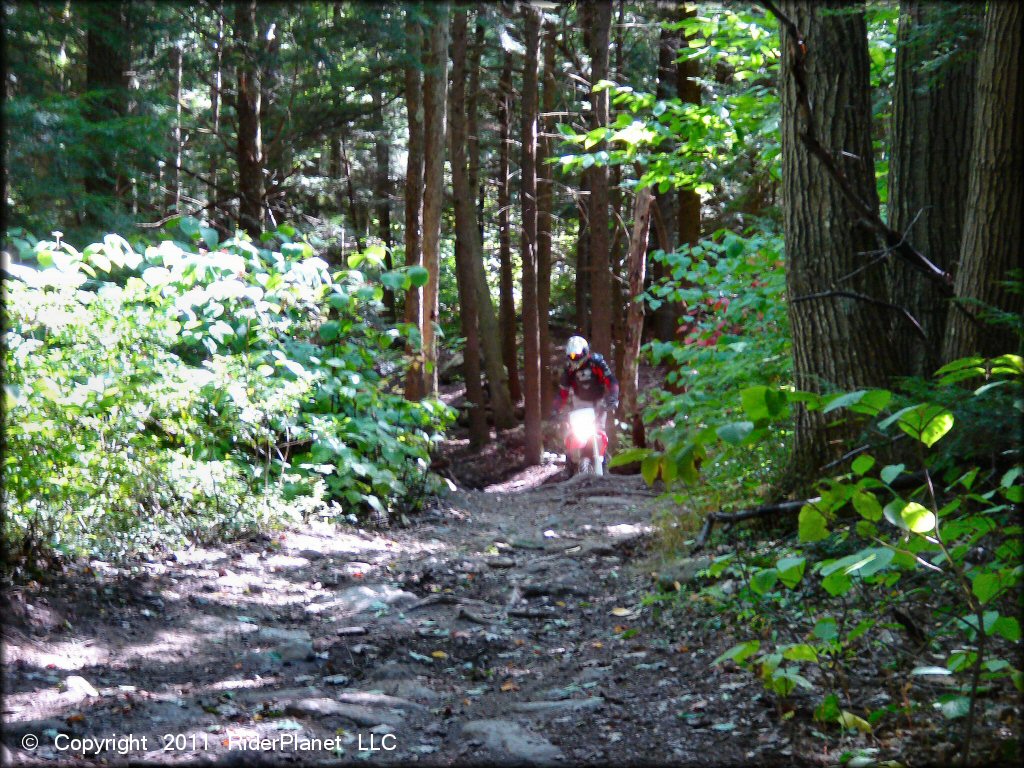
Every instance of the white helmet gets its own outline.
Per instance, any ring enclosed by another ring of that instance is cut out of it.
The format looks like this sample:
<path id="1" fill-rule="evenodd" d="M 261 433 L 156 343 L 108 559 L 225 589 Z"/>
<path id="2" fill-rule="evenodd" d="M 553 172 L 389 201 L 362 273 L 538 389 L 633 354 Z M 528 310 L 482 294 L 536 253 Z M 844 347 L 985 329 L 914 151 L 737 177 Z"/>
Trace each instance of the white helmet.
<path id="1" fill-rule="evenodd" d="M 578 336 L 573 336 L 568 340 L 565 351 L 568 362 L 574 368 L 580 368 L 586 360 L 589 354 L 589 345 L 585 338 Z"/>

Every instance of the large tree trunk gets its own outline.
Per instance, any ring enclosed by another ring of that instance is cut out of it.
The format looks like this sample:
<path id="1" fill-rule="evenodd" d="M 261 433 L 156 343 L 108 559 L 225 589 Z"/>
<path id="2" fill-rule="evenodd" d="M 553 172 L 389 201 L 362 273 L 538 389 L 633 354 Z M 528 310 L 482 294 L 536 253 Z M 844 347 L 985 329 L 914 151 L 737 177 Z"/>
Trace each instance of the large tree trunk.
<path id="1" fill-rule="evenodd" d="M 262 231 L 264 190 L 261 121 L 261 93 L 258 68 L 255 59 L 255 41 L 256 5 L 255 0 L 248 0 L 235 5 L 235 28 L 234 32 L 238 51 L 236 112 L 238 120 L 237 143 L 237 153 L 239 196 L 239 224 L 255 241 Z"/>
<path id="2" fill-rule="evenodd" d="M 1024 7 L 1015 2 L 989 2 L 985 17 L 983 42 L 978 66 L 976 120 L 973 136 L 967 209 L 959 265 L 953 289 L 962 309 L 951 310 L 944 350 L 945 361 L 972 355 L 995 356 L 1021 350 L 1021 339 L 1006 325 L 980 323 L 968 315 L 978 315 L 977 307 L 963 302 L 982 302 L 1018 319 L 1024 310 L 1024 296 L 1002 284 L 1024 261 L 1022 222 L 1024 218 L 1024 77 Z"/>
<path id="3" fill-rule="evenodd" d="M 449 5 L 446 1 L 430 8 L 432 17 L 428 40 L 424 87 L 424 137 L 423 260 L 429 276 L 424 290 L 421 334 L 423 341 L 425 395 L 433 397 L 437 392 L 437 347 L 435 335 L 438 307 L 441 219 L 443 196 L 445 147 L 445 117 L 447 82 Z"/>
<path id="4" fill-rule="evenodd" d="M 589 222 L 591 178 L 594 168 L 582 171 L 580 182 L 580 193 L 578 205 L 578 229 L 576 243 L 576 280 L 574 288 L 575 308 L 575 318 L 577 333 L 589 338 L 591 326 L 590 275 L 591 271 L 590 256 L 590 229 Z"/>
<path id="5" fill-rule="evenodd" d="M 167 190 L 165 207 L 170 210 L 178 211 L 181 193 L 179 168 L 182 160 L 182 119 L 181 98 L 183 67 L 183 53 L 181 45 L 178 43 L 172 46 L 170 53 L 170 67 L 173 73 L 172 88 L 171 96 L 175 111 L 175 117 L 171 131 L 171 146 L 172 154 L 169 165 Z"/>
<path id="6" fill-rule="evenodd" d="M 542 455 L 539 330 L 537 276 L 537 173 L 536 169 L 538 102 L 538 71 L 540 12 L 529 5 L 523 5 L 522 10 L 525 22 L 524 46 L 525 50 L 524 72 L 521 99 L 521 180 L 520 191 L 522 214 L 522 306 L 524 343 L 525 436 L 525 460 L 527 465 L 539 465 Z"/>
<path id="7" fill-rule="evenodd" d="M 632 234 L 630 239 L 626 262 L 629 285 L 629 299 L 625 329 L 624 356 L 620 381 L 620 414 L 623 421 L 632 424 L 637 413 L 638 367 L 644 320 L 644 303 L 638 300 L 644 289 L 646 266 L 646 255 L 653 202 L 651 187 L 645 187 L 637 192 L 634 208 Z"/>
<path id="8" fill-rule="evenodd" d="M 510 230 L 511 204 L 509 163 L 512 90 L 512 65 L 511 54 L 506 50 L 499 85 L 498 119 L 499 123 L 499 161 L 497 201 L 498 211 L 500 270 L 499 283 L 499 312 L 503 361 L 509 377 L 509 388 L 511 400 L 516 403 L 522 396 L 518 366 L 518 352 L 516 340 L 516 318 L 513 289 L 514 278 L 511 251 L 511 234 Z"/>
<path id="9" fill-rule="evenodd" d="M 890 227 L 906 234 L 921 253 L 940 268 L 953 272 L 958 260 L 968 196 L 971 139 L 974 123 L 977 35 L 966 35 L 964 46 L 936 72 L 923 67 L 934 54 L 924 37 L 939 24 L 977 20 L 979 7 L 964 3 L 943 5 L 925 0 L 903 0 L 900 13 L 893 106 L 893 134 L 889 181 Z M 948 301 L 934 281 L 927 280 L 922 273 L 899 259 L 891 264 L 893 302 L 906 308 L 919 322 L 927 340 L 913 334 L 896 333 L 902 371 L 909 375 L 926 376 L 941 366 L 941 353 L 946 324 Z M 902 317 L 891 318 L 901 331 L 906 320 Z"/>
<path id="10" fill-rule="evenodd" d="M 391 136 L 385 125 L 383 110 L 384 93 L 374 90 L 373 97 L 374 101 L 371 122 L 375 140 L 375 154 L 376 170 L 374 180 L 374 200 L 377 216 L 377 234 L 385 249 L 384 266 L 388 271 L 393 270 L 390 201 L 391 191 L 390 168 L 390 154 Z M 393 290 L 385 288 L 383 299 L 386 315 L 392 321 L 396 320 L 396 298 Z"/>
<path id="11" fill-rule="evenodd" d="M 468 63 L 469 90 L 466 101 L 469 161 L 468 170 L 468 188 L 471 195 L 476 194 L 480 202 L 473 212 L 473 263 L 477 300 L 481 351 L 489 389 L 491 407 L 495 425 L 499 429 L 511 429 L 516 423 L 513 403 L 510 394 L 508 377 L 503 360 L 501 334 L 486 276 L 483 249 L 483 214 L 484 186 L 479 183 L 479 153 L 480 149 L 478 112 L 481 57 L 485 38 L 483 9 L 476 11 L 475 32 Z"/>
<path id="12" fill-rule="evenodd" d="M 551 281 L 553 184 L 552 179 L 552 166 L 544 162 L 551 154 L 551 117 L 543 117 L 539 123 L 540 135 L 538 145 L 539 155 L 538 174 L 538 241 L 537 245 L 538 261 L 537 269 L 540 360 L 541 366 L 540 383 L 542 415 L 550 412 L 553 396 L 553 379 L 550 362 L 551 352 L 549 313 Z M 557 87 L 555 76 L 555 38 L 558 30 L 551 24 L 546 24 L 544 31 L 543 58 L 543 97 L 542 114 L 547 115 L 554 112 Z"/>
<path id="13" fill-rule="evenodd" d="M 127 108 L 125 37 L 125 9 L 121 0 L 112 2 L 92 2 L 79 4 L 86 26 L 86 91 L 99 92 L 100 96 L 90 103 L 85 113 L 86 120 L 96 125 L 125 115 Z M 103 226 L 102 211 L 117 200 L 121 185 L 117 171 L 116 148 L 111 142 L 97 138 L 91 141 L 90 163 L 83 181 L 88 198 L 84 204 L 86 219 L 95 226 Z"/>
<path id="14" fill-rule="evenodd" d="M 422 239 L 422 201 L 424 170 L 423 96 L 418 60 L 422 53 L 422 31 L 420 25 L 412 18 L 411 8 L 407 8 L 405 26 L 408 52 L 413 61 L 405 66 L 405 94 L 409 135 L 408 141 L 405 192 L 405 225 L 404 238 L 406 266 L 423 266 Z M 408 400 L 419 400 L 424 396 L 422 365 L 422 344 L 417 348 L 410 344 L 407 351 L 412 361 L 406 375 L 405 395 Z M 404 321 L 418 330 L 423 326 L 423 287 L 413 286 L 406 292 Z"/>
<path id="15" fill-rule="evenodd" d="M 591 167 L 589 234 L 589 265 L 591 272 L 591 349 L 612 359 L 612 306 L 609 239 L 609 168 L 605 165 Z M 608 78 L 610 33 L 612 6 L 609 2 L 598 2 L 591 7 L 590 51 L 591 57 L 591 87 Z M 591 94 L 591 129 L 609 125 L 609 91 L 604 89 Z M 603 140 L 592 148 L 592 152 L 600 152 L 607 147 Z"/>
<path id="16" fill-rule="evenodd" d="M 824 295 L 841 285 L 842 289 L 878 300 L 886 299 L 885 273 L 877 267 L 855 272 L 872 258 L 870 252 L 879 247 L 876 238 L 852 211 L 840 188 L 799 137 L 807 127 L 807 114 L 798 114 L 800 135 L 793 117 L 798 108 L 793 72 L 796 44 L 783 24 L 781 80 L 784 227 L 795 383 L 798 389 L 820 392 L 887 385 L 897 366 L 889 332 L 889 317 L 867 301 Z M 866 27 L 862 5 L 833 3 L 826 7 L 810 0 L 786 1 L 783 12 L 796 23 L 807 46 L 806 86 L 813 113 L 813 132 L 843 169 L 857 195 L 870 207 L 878 209 L 871 141 L 870 87 Z M 789 478 L 797 488 L 813 481 L 820 467 L 843 452 L 842 442 L 851 434 L 848 426 L 829 427 L 835 415 L 797 408 Z"/>
<path id="17" fill-rule="evenodd" d="M 219 2 L 215 8 L 216 22 L 216 30 L 213 42 L 213 68 L 210 92 L 213 142 L 218 142 L 221 128 L 221 116 L 222 82 L 224 35 L 224 11 Z M 218 190 L 218 176 L 221 163 L 217 152 L 211 151 L 208 169 L 207 215 L 211 222 L 221 219 L 217 202 L 220 196 Z"/>

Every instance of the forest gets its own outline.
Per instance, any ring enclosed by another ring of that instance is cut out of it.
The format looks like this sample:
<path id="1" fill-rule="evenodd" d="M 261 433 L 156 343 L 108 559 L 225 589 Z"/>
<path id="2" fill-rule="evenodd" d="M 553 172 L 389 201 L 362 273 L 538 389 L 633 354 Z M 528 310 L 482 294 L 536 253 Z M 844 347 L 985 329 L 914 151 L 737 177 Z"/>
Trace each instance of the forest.
<path id="1" fill-rule="evenodd" d="M 328 762 L 886 766 L 1014 764 L 1020 759 L 1024 358 L 1024 4 L 910 0 L 340 2 L 10 0 L 4 3 L 2 548 L 4 762 L 195 761 Z M 581 335 L 619 384 L 607 403 L 605 472 L 577 474 L 563 438 L 568 339 Z"/>

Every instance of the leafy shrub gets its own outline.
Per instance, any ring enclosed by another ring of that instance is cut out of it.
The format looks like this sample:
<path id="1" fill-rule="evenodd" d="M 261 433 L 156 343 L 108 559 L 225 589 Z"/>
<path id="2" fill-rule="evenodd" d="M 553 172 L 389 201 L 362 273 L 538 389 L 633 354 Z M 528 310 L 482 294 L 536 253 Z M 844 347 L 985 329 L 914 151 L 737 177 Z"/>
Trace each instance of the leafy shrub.
<path id="1" fill-rule="evenodd" d="M 415 269 L 380 273 L 381 254 L 370 252 L 353 256 L 351 269 L 333 272 L 289 226 L 272 233 L 282 243 L 278 251 L 257 247 L 242 234 L 218 245 L 215 232 L 191 218 L 171 224 L 178 238 L 135 248 L 114 234 L 80 251 L 59 240 L 36 241 L 25 234 L 10 239 L 24 263 L 7 263 L 4 373 L 7 422 L 4 495 L 6 539 L 14 559 L 39 552 L 121 554 L 170 538 L 219 536 L 330 509 L 336 514 L 386 514 L 417 504 L 428 490 L 428 453 L 453 415 L 440 401 L 407 402 L 388 387 L 401 376 L 400 329 L 382 327 L 377 317 L 384 284 L 400 290 L 426 277 Z"/>

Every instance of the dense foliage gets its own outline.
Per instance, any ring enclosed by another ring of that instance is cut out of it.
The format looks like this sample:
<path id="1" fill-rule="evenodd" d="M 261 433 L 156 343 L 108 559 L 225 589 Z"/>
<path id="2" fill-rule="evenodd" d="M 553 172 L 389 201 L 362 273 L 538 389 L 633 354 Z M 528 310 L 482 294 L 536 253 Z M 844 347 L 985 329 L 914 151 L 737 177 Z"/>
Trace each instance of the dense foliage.
<path id="1" fill-rule="evenodd" d="M 424 277 L 414 269 L 380 273 L 380 252 L 370 249 L 351 258 L 352 269 L 333 271 L 291 227 L 282 226 L 260 247 L 241 235 L 218 244 L 215 231 L 188 217 L 169 224 L 169 240 L 133 246 L 115 234 L 80 251 L 61 239 L 37 241 L 25 232 L 12 237 L 26 263 L 6 263 L 4 356 L 7 428 L 4 538 L 15 553 L 122 553 L 161 542 L 172 545 L 186 537 L 211 538 L 316 513 L 352 517 L 369 511 L 383 517 L 421 503 L 431 481 L 426 470 L 430 448 L 449 422 L 450 410 L 438 401 L 409 402 L 389 390 L 402 371 L 396 346 L 403 329 L 382 326 L 378 314 L 383 284 L 399 290 Z"/>

